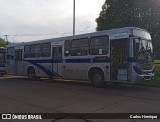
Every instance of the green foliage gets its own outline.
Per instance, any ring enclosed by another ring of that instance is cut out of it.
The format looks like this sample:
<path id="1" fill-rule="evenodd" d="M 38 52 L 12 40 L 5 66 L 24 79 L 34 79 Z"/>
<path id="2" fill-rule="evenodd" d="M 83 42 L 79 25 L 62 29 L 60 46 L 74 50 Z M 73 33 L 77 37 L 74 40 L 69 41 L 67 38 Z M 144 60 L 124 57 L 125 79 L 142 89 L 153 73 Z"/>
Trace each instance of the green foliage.
<path id="1" fill-rule="evenodd" d="M 147 85 L 158 86 L 160 86 L 160 73 L 158 72 L 154 74 L 156 75 L 155 76 L 153 80 L 146 82 Z"/>
<path id="2" fill-rule="evenodd" d="M 4 47 L 9 44 L 8 43 L 8 42 L 1 38 L 0 39 L 0 47 Z"/>
<path id="3" fill-rule="evenodd" d="M 160 60 L 154 60 L 155 65 L 157 63 L 159 63 L 160 65 Z"/>
<path id="4" fill-rule="evenodd" d="M 160 67 L 160 60 L 154 60 L 154 67 L 155 65 L 157 69 L 158 68 Z"/>
<path id="5" fill-rule="evenodd" d="M 160 4 L 160 0 L 117 0 L 106 0 L 103 6 L 102 7 L 102 11 L 101 11 L 99 16 L 96 20 L 97 24 L 97 26 L 96 30 L 99 31 L 113 28 L 130 27 L 137 27 L 148 30 L 150 33 L 152 37 L 155 54 L 160 57 L 160 43 L 157 42 L 160 40 L 160 10 L 159 6 Z"/>

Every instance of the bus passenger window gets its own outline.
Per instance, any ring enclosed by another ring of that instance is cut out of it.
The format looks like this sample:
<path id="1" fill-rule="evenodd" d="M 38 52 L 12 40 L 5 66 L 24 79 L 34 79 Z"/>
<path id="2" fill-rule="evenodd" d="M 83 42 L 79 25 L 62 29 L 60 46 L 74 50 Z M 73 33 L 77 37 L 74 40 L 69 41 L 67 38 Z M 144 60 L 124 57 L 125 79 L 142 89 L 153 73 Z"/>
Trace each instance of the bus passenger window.
<path id="1" fill-rule="evenodd" d="M 20 60 L 21 62 L 22 58 L 22 50 L 20 49 L 18 50 L 16 50 L 15 53 L 15 58 L 16 60 Z"/>
<path id="2" fill-rule="evenodd" d="M 4 67 L 5 65 L 5 49 L 1 49 L 0 47 L 0 67 Z M 4 51 L 3 52 L 3 50 L 4 50 Z"/>
<path id="3" fill-rule="evenodd" d="M 51 43 L 42 43 L 42 52 L 41 56 L 44 57 L 50 57 L 51 55 Z"/>
<path id="4" fill-rule="evenodd" d="M 41 44 L 32 44 L 30 47 L 30 57 L 35 57 L 36 58 L 41 56 Z"/>
<path id="5" fill-rule="evenodd" d="M 70 47 L 71 45 L 70 40 L 66 40 L 65 43 L 64 50 L 64 54 L 65 56 L 69 56 L 70 52 Z"/>
<path id="6" fill-rule="evenodd" d="M 29 45 L 25 45 L 27 46 L 24 46 L 24 58 L 29 58 L 29 54 L 30 56 L 29 52 L 30 50 L 29 49 Z"/>
<path id="7" fill-rule="evenodd" d="M 70 52 L 71 56 L 83 56 L 88 55 L 89 46 L 88 45 L 88 38 L 84 38 L 82 39 L 78 39 L 72 40 L 72 42 Z"/>
<path id="8" fill-rule="evenodd" d="M 108 36 L 101 36 L 97 37 L 92 37 L 90 41 L 90 54 L 93 55 L 103 55 L 108 54 L 109 43 L 109 39 Z"/>
<path id="9" fill-rule="evenodd" d="M 6 56 L 8 60 L 16 58 L 15 57 L 15 48 L 13 47 L 8 47 L 7 50 L 7 54 L 6 55 L 8 56 Z"/>

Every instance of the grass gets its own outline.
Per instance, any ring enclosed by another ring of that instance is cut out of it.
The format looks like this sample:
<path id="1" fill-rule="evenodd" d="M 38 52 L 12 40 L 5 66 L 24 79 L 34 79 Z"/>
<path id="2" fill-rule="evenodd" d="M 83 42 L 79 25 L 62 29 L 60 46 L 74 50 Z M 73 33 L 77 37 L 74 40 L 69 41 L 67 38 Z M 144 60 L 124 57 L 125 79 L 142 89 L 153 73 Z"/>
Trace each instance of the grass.
<path id="1" fill-rule="evenodd" d="M 155 74 L 155 78 L 152 80 L 146 82 L 147 85 L 156 86 L 160 86 L 160 72 L 156 72 Z"/>
<path id="2" fill-rule="evenodd" d="M 160 60 L 154 60 L 154 63 L 160 63 Z"/>
<path id="3" fill-rule="evenodd" d="M 153 80 L 149 81 L 146 82 L 147 85 L 156 86 L 160 86 L 160 60 L 156 60 L 155 59 L 154 64 L 156 68 L 155 78 Z"/>
<path id="4" fill-rule="evenodd" d="M 156 67 L 160 67 L 160 60 L 154 60 L 154 64 Z"/>

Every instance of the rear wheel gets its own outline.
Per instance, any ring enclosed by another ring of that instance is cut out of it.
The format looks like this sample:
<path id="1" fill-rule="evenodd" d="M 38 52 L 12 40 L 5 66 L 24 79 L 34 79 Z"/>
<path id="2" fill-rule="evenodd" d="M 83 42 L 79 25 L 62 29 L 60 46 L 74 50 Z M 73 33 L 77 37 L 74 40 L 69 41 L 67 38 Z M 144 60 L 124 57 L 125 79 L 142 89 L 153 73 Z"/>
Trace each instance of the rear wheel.
<path id="1" fill-rule="evenodd" d="M 97 87 L 105 87 L 106 86 L 106 82 L 104 80 L 104 76 L 102 72 L 100 71 L 94 71 L 92 75 L 92 79 L 91 80 L 93 85 Z"/>
<path id="2" fill-rule="evenodd" d="M 28 73 L 28 78 L 31 80 L 36 80 L 36 77 L 34 68 L 29 68 Z"/>

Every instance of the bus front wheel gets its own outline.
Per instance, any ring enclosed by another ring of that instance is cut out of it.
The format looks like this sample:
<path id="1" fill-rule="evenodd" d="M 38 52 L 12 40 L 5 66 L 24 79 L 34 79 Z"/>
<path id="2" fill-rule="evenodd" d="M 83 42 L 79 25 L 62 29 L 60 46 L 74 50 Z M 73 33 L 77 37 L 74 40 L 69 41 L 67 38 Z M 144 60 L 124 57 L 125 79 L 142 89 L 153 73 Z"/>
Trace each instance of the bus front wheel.
<path id="1" fill-rule="evenodd" d="M 105 87 L 106 85 L 106 84 L 104 80 L 104 76 L 102 72 L 100 71 L 94 71 L 92 75 L 92 79 L 91 80 L 93 85 L 97 87 Z"/>

